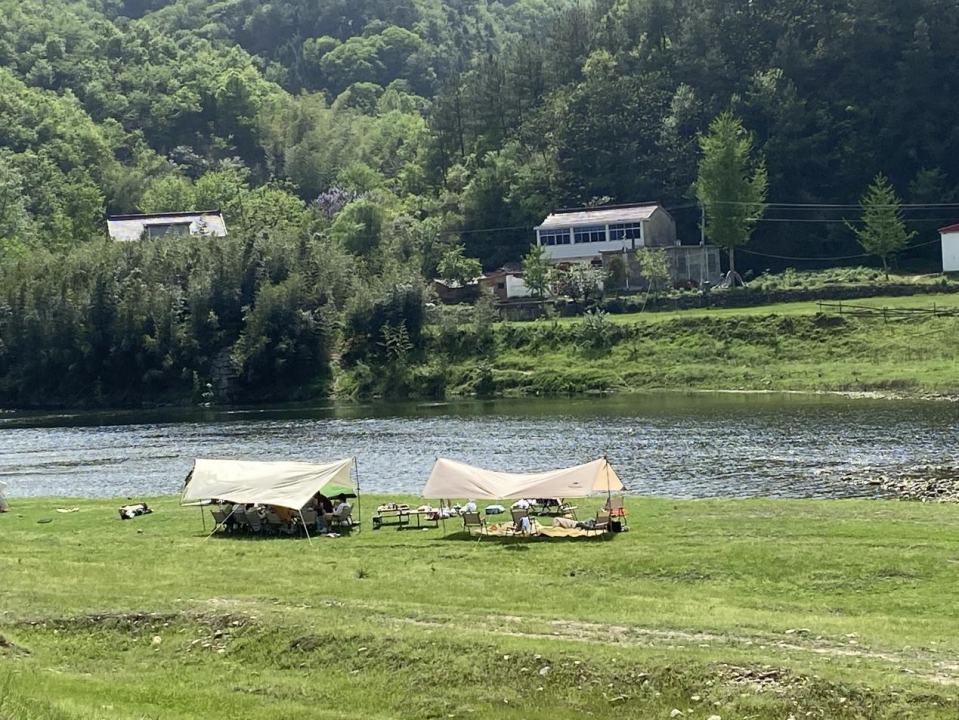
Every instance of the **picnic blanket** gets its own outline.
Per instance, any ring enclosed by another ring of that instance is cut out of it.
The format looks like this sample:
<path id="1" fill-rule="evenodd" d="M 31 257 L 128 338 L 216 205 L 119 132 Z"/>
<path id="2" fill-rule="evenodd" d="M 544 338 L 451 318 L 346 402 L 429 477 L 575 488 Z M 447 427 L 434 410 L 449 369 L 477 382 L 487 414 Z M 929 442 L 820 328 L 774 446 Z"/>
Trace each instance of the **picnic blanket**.
<path id="1" fill-rule="evenodd" d="M 579 537 L 586 537 L 592 534 L 585 529 L 579 528 L 548 527 L 541 525 L 536 519 L 531 519 L 531 530 L 530 535 L 535 536 L 572 538 Z M 479 535 L 494 537 L 501 537 L 524 536 L 523 532 L 515 532 L 513 522 L 490 524 L 478 532 Z"/>

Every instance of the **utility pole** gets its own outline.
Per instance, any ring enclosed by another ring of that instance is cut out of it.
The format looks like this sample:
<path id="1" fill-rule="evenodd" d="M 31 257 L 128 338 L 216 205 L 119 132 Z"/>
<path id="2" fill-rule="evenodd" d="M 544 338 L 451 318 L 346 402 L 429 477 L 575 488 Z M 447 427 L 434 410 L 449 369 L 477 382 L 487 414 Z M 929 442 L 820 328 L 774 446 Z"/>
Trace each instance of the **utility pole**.
<path id="1" fill-rule="evenodd" d="M 706 265 L 707 257 L 705 247 L 705 207 L 703 203 L 700 203 L 701 215 L 701 238 L 700 243 L 701 247 L 700 284 L 700 289 L 702 289 L 705 280 L 706 270 Z"/>
<path id="2" fill-rule="evenodd" d="M 622 256 L 624 264 L 625 287 L 628 293 L 629 290 L 629 266 L 628 255 L 626 247 L 624 241 L 624 244 L 622 252 Z"/>

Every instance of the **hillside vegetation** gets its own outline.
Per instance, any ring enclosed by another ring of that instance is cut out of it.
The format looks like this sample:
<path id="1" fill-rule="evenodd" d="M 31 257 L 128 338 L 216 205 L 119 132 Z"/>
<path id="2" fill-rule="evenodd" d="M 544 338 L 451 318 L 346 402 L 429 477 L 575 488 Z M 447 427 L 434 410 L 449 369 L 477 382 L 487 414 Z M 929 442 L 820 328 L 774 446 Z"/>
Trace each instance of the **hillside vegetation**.
<path id="1" fill-rule="evenodd" d="M 531 240 L 527 229 L 549 209 L 603 199 L 618 202 L 657 199 L 672 207 L 689 201 L 697 156 L 696 134 L 727 107 L 743 118 L 770 170 L 769 198 L 790 202 L 855 202 L 876 171 L 884 171 L 909 201 L 937 204 L 955 198 L 959 182 L 959 134 L 951 117 L 959 66 L 959 21 L 949 0 L 879 3 L 866 0 L 729 2 L 722 0 L 505 0 L 356 0 L 224 0 L 0 0 L 0 195 L 0 235 L 7 254 L 28 247 L 64 248 L 102 235 L 102 213 L 223 207 L 234 230 L 272 231 L 274 221 L 249 216 L 259 200 L 285 220 L 319 197 L 309 221 L 324 233 L 346 202 L 348 216 L 331 235 L 362 254 L 400 230 L 413 229 L 430 241 L 455 242 L 461 233 L 470 253 L 489 266 L 518 258 Z M 760 228 L 758 245 L 768 251 L 834 254 L 853 242 L 842 224 L 770 225 Z M 678 217 L 686 235 L 695 233 L 695 212 Z M 255 200 L 237 201 L 244 187 L 253 188 Z"/>
<path id="2" fill-rule="evenodd" d="M 377 274 L 367 274 L 354 256 L 317 238 L 281 234 L 254 238 L 169 238 L 145 243 L 92 243 L 60 257 L 41 253 L 0 268 L 0 402 L 17 406 L 126 405 L 147 402 L 225 402 L 359 396 L 422 397 L 656 389 L 885 390 L 910 393 L 958 393 L 955 365 L 959 352 L 959 316 L 932 316 L 931 309 L 956 313 L 959 294 L 861 300 L 856 305 L 927 310 L 926 314 L 865 317 L 821 309 L 816 303 L 794 303 L 761 307 L 608 315 L 596 310 L 581 317 L 502 324 L 490 300 L 458 308 L 428 308 L 425 287 L 379 256 L 369 260 L 384 263 Z M 213 371 L 216 365 L 233 367 L 229 388 L 223 389 Z"/>
<path id="3" fill-rule="evenodd" d="M 854 202 L 877 170 L 886 173 L 909 202 L 940 203 L 955 199 L 959 178 L 959 139 L 950 105 L 959 71 L 959 17 L 947 0 L 902 3 L 691 0 L 515 0 L 361 0 L 224 0 L 0 0 L 0 402 L 65 404 L 206 397 L 215 363 L 231 365 L 240 398 L 295 397 L 326 392 L 341 379 L 343 392 L 431 393 L 478 388 L 519 389 L 532 370 L 508 361 L 511 344 L 492 332 L 488 307 L 476 309 L 481 336 L 466 354 L 450 326 L 428 330 L 426 283 L 447 251 L 461 245 L 488 268 L 521 258 L 532 238 L 529 228 L 553 207 L 657 199 L 676 209 L 682 238 L 695 232 L 696 212 L 685 212 L 698 161 L 697 134 L 727 108 L 742 118 L 769 170 L 770 199 L 799 202 Z M 112 247 L 104 238 L 104 213 L 222 208 L 231 234 L 226 240 L 163 240 L 132 248 Z M 810 256 L 851 252 L 854 237 L 833 212 L 830 223 L 807 209 L 811 223 L 760 223 L 752 249 Z M 936 212 L 927 208 L 906 217 L 926 241 Z M 758 273 L 768 260 L 752 258 Z"/>

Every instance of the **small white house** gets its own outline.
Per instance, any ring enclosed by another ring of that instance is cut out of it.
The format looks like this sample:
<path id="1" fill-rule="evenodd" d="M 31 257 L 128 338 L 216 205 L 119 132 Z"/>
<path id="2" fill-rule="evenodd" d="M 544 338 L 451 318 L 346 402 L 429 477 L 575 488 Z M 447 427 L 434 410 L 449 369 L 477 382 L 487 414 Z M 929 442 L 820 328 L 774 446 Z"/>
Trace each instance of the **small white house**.
<path id="1" fill-rule="evenodd" d="M 942 264 L 943 272 L 959 272 L 959 223 L 939 229 L 941 237 Z"/>
<path id="2" fill-rule="evenodd" d="M 600 259 L 603 253 L 620 253 L 645 247 L 678 245 L 675 222 L 670 214 L 657 203 L 638 204 L 553 211 L 536 229 L 537 244 L 545 248 L 546 255 L 550 260 L 578 262 Z"/>
<path id="3" fill-rule="evenodd" d="M 169 236 L 203 235 L 221 237 L 228 235 L 221 211 L 193 212 L 173 212 L 137 215 L 120 215 L 108 217 L 107 221 L 109 236 L 116 241 L 134 241 Z"/>
<path id="4" fill-rule="evenodd" d="M 537 245 L 543 248 L 546 258 L 556 264 L 565 263 L 588 262 L 599 265 L 611 255 L 619 255 L 630 264 L 637 249 L 645 247 L 663 249 L 668 257 L 672 281 L 679 283 L 708 281 L 716 285 L 721 279 L 719 248 L 707 245 L 682 245 L 678 239 L 675 220 L 659 203 L 648 203 L 553 211 L 535 230 Z"/>

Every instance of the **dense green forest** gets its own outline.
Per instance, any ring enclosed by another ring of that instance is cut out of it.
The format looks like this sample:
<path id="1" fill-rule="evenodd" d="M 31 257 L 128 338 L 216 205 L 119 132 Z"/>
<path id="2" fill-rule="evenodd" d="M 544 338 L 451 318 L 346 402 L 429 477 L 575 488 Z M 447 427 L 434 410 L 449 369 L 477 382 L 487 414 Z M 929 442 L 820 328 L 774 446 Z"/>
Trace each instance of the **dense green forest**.
<path id="1" fill-rule="evenodd" d="M 675 211 L 682 239 L 699 237 L 692 187 L 699 158 L 698 134 L 727 109 L 743 120 L 768 168 L 769 199 L 782 203 L 855 203 L 877 172 L 883 172 L 907 202 L 933 204 L 959 200 L 959 42 L 959 14 L 950 0 L 451 0 L 0 0 L 0 397 L 16 400 L 159 393 L 206 375 L 211 356 L 230 347 L 250 388 L 260 386 L 264 367 L 302 367 L 285 379 L 323 378 L 319 365 L 382 352 L 378 328 L 345 332 L 384 297 L 422 304 L 422 285 L 447 249 L 461 243 L 488 268 L 520 259 L 532 239 L 531 227 L 552 207 L 658 199 Z M 112 247 L 105 240 L 105 213 L 222 208 L 232 235 L 217 247 L 159 242 L 156 247 Z M 859 251 L 853 234 L 829 208 L 770 208 L 750 247 L 767 255 L 832 256 Z M 948 214 L 943 209 L 923 208 L 905 214 L 922 241 Z M 755 254 L 738 263 L 759 270 L 778 261 Z M 155 390 L 138 389 L 146 377 Z"/>

